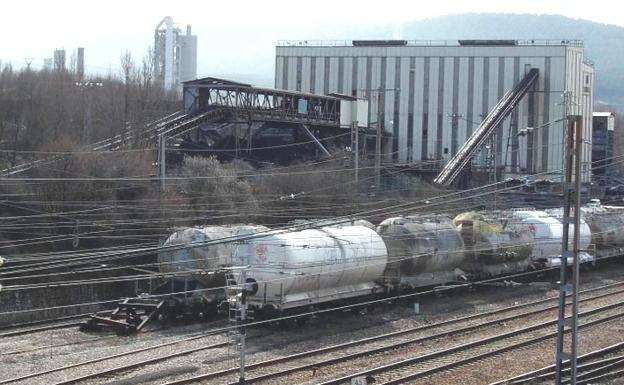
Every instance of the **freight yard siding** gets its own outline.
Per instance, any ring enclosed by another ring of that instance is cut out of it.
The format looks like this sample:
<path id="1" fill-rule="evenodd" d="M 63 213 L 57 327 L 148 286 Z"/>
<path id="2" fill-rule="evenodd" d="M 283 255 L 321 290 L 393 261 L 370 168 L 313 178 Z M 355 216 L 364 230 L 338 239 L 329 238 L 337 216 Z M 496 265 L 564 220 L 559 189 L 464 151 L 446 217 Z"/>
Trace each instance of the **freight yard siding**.
<path id="1" fill-rule="evenodd" d="M 522 100 L 516 110 L 496 131 L 494 146 L 496 156 L 495 164 L 509 176 L 547 172 L 559 172 L 563 165 L 564 133 L 563 114 L 578 114 L 584 116 L 585 138 L 591 138 L 593 68 L 585 62 L 583 45 L 576 41 L 537 42 L 533 41 L 499 44 L 447 42 L 439 45 L 426 45 L 421 42 L 407 42 L 403 45 L 383 46 L 374 43 L 360 44 L 325 42 L 288 42 L 280 42 L 276 49 L 276 88 L 323 94 L 336 92 L 365 98 L 371 96 L 371 121 L 377 121 L 376 90 L 381 89 L 381 106 L 382 128 L 393 137 L 385 143 L 384 153 L 387 159 L 399 163 L 414 163 L 435 159 L 447 161 L 455 154 L 470 134 L 507 91 L 511 90 L 532 67 L 540 70 L 537 84 Z M 583 157 L 583 170 L 588 171 L 592 148 L 586 142 Z M 485 150 L 475 157 L 474 165 L 486 165 Z M 536 127 L 530 135 L 517 137 L 519 131 L 528 127 Z M 589 180 L 589 172 L 585 172 L 584 179 Z"/>

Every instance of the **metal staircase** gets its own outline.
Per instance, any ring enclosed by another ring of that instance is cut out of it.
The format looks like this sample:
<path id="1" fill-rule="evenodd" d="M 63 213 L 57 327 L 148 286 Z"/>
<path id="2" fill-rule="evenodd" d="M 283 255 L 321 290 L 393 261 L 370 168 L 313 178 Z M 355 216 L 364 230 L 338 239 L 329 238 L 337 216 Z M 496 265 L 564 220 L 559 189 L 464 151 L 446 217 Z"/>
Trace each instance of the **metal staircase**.
<path id="1" fill-rule="evenodd" d="M 520 82 L 515 85 L 513 89 L 506 93 L 488 114 L 481 124 L 477 127 L 452 159 L 447 163 L 433 182 L 447 186 L 451 185 L 461 171 L 496 129 L 512 111 L 537 80 L 539 73 L 538 69 L 532 68 L 524 77 Z"/>

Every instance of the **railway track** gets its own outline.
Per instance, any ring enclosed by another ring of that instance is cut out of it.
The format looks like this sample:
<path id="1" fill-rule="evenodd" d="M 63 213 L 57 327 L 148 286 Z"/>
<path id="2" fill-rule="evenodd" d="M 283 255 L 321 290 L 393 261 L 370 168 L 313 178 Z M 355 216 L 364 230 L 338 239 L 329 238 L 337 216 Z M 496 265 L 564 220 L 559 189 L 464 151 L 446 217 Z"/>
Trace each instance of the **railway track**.
<path id="1" fill-rule="evenodd" d="M 326 367 L 350 364 L 358 359 L 383 354 L 425 343 L 431 343 L 441 339 L 452 339 L 465 334 L 504 323 L 517 322 L 540 313 L 556 312 L 557 306 L 549 303 L 555 302 L 557 298 L 549 298 L 532 302 L 437 323 L 403 330 L 308 351 L 249 364 L 246 368 L 249 375 L 247 382 L 253 383 L 278 379 L 286 383 L 295 383 L 302 382 L 301 378 L 288 377 L 303 372 L 325 371 Z M 581 302 L 600 302 L 615 296 L 620 300 L 593 311 L 597 313 L 616 309 L 624 305 L 624 290 L 619 283 L 583 291 L 583 295 L 615 288 L 608 292 L 582 298 Z M 178 379 L 167 382 L 168 385 L 193 383 L 198 382 L 207 383 L 228 381 L 233 384 L 237 383 L 238 366 L 191 377 Z M 549 320 L 536 329 L 542 329 L 554 324 L 557 320 Z M 57 384 L 67 384 L 75 382 L 61 382 Z M 423 333 L 435 331 L 424 336 Z M 520 311 L 528 307 L 528 311 Z M 516 332 L 520 335 L 524 332 Z"/>
<path id="2" fill-rule="evenodd" d="M 51 330 L 60 329 L 64 329 L 69 328 L 76 327 L 82 324 L 83 322 L 76 322 L 67 322 L 57 323 L 35 327 L 20 327 L 16 329 L 5 332 L 0 332 L 0 338 L 4 338 L 34 333 Z"/>
<path id="3" fill-rule="evenodd" d="M 384 385 L 401 384 L 454 368 L 498 355 L 511 350 L 518 349 L 556 337 L 556 332 L 548 331 L 548 327 L 556 325 L 557 319 L 542 323 L 462 344 L 456 345 L 449 348 L 405 359 L 358 372 L 350 375 L 327 381 L 321 382 L 320 385 L 334 385 L 348 383 L 353 378 L 363 376 L 375 378 L 375 383 Z M 596 317 L 579 326 L 580 330 L 624 317 L 624 312 L 618 312 L 602 317 Z M 623 306 L 624 301 L 616 304 L 604 306 L 579 314 L 586 318 L 608 310 Z"/>
<path id="4" fill-rule="evenodd" d="M 510 322 L 541 313 L 555 310 L 558 306 L 550 304 L 557 300 L 553 297 L 491 311 L 471 315 L 358 340 L 257 363 L 247 366 L 250 371 L 259 370 L 254 376 L 260 376 L 257 380 L 309 370 L 315 370 L 320 367 L 339 363 L 343 360 L 351 360 L 385 352 L 395 349 L 441 338 L 448 338 L 505 322 Z M 201 338 L 209 336 L 204 334 L 184 339 L 139 349 L 33 373 L 1 381 L 0 384 L 13 383 L 55 383 L 49 379 L 66 378 L 56 384 L 68 384 L 81 382 L 143 367 L 205 350 L 224 348 L 226 343 L 201 344 Z M 624 297 L 624 281 L 582 291 L 582 302 L 603 301 L 611 297 L 620 295 Z M 238 367 L 170 382 L 170 384 L 189 383 L 212 378 L 223 378 L 237 372 Z M 306 361 L 329 354 L 329 359 L 293 364 L 293 360 Z M 178 347 L 175 352 L 163 352 L 159 349 L 174 346 Z M 286 371 L 275 369 L 276 364 L 290 365 Z M 70 373 L 78 367 L 83 375 L 75 376 Z M 211 331 L 213 336 L 226 329 Z M 423 337 L 422 332 L 432 333 Z M 387 344 L 392 338 L 397 341 Z M 361 350 L 362 346 L 368 346 L 368 349 Z M 527 307 L 528 311 L 520 312 Z M 353 353 L 354 348 L 360 350 Z"/>
<path id="5" fill-rule="evenodd" d="M 4 326 L 0 327 L 0 338 L 3 338 L 33 333 L 50 330 L 68 328 L 78 326 L 93 313 L 85 313 L 83 314 L 78 314 L 69 316 L 59 317 L 54 319 L 26 322 Z M 79 321 L 75 321 L 73 320 L 81 320 Z"/>
<path id="6" fill-rule="evenodd" d="M 229 329 L 226 327 L 220 327 L 207 332 L 167 343 L 158 344 L 117 354 L 109 355 L 94 359 L 48 369 L 7 379 L 0 379 L 0 384 L 27 383 L 40 383 L 51 384 L 57 382 L 59 377 L 67 376 L 69 379 L 59 382 L 63 384 L 76 383 L 125 371 L 138 367 L 144 366 L 205 350 L 224 348 L 228 346 L 231 342 L 223 342 L 201 345 L 191 348 L 184 348 L 184 344 L 209 337 L 217 337 Z M 90 367 L 96 370 L 80 376 L 70 378 L 65 373 L 72 370 L 89 370 L 81 367 Z M 107 339 L 119 340 L 119 336 L 103 336 L 95 339 L 82 341 L 77 343 L 87 343 Z M 173 353 L 162 354 L 158 355 L 160 349 L 167 349 L 176 345 L 181 345 L 179 350 Z M 128 361 L 133 360 L 135 355 L 140 355 L 145 353 L 149 358 L 128 363 Z M 108 361 L 104 369 L 93 368 L 93 366 L 101 364 Z M 41 349 L 46 349 L 51 346 L 45 346 L 25 350 L 26 352 Z M 374 326 L 396 320 L 392 318 L 382 322 L 371 324 Z M 72 346 L 76 343 L 67 343 L 53 346 Z M 5 353 L 6 355 L 23 353 L 21 351 Z M 151 333 L 157 330 L 149 330 L 140 334 Z M 251 335 L 248 339 L 263 337 Z M 117 359 L 122 363 L 116 366 Z M 49 380 L 52 377 L 54 381 Z"/>
<path id="7" fill-rule="evenodd" d="M 577 359 L 578 364 L 577 369 L 577 384 L 583 384 L 590 383 L 607 379 L 614 376 L 620 376 L 624 375 L 623 366 L 624 368 L 624 342 L 620 342 L 610 346 L 581 355 Z M 531 385 L 552 384 L 555 374 L 555 365 L 551 365 L 503 380 L 490 383 L 490 385 Z M 569 376 L 569 368 L 565 368 L 564 373 Z M 569 361 L 564 361 L 564 365 L 569 365 Z M 570 383 L 566 381 L 563 383 Z"/>
<path id="8" fill-rule="evenodd" d="M 178 340 L 159 344 L 111 355 L 54 368 L 41 371 L 3 380 L 0 380 L 0 384 L 16 383 L 25 381 L 41 383 L 54 383 L 48 379 L 64 375 L 62 373 L 79 367 L 93 365 L 104 362 L 118 359 L 121 361 L 127 360 L 129 356 L 145 353 L 151 354 L 163 348 L 167 348 L 172 346 L 199 340 L 213 336 L 213 334 L 202 333 L 201 335 L 188 337 Z M 184 349 L 177 352 L 177 356 L 180 356 L 202 350 L 226 346 L 227 343 L 218 343 L 214 344 L 202 345 L 196 348 Z M 140 361 L 142 364 L 153 363 L 171 358 L 172 354 L 167 354 Z M 98 371 L 96 375 L 103 375 L 113 373 L 122 369 L 117 366 Z M 92 378 L 88 374 L 80 377 L 77 381 Z M 134 364 L 125 364 L 123 369 L 131 369 Z M 63 383 L 72 383 L 70 380 Z"/>

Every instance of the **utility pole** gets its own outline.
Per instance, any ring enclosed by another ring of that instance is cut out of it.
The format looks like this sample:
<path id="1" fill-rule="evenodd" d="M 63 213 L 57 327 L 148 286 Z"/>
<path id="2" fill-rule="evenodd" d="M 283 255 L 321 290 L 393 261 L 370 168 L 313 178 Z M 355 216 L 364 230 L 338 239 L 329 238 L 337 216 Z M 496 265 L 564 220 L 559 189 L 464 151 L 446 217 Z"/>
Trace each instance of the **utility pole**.
<path id="1" fill-rule="evenodd" d="M 352 124 L 352 128 L 354 131 L 355 135 L 354 139 L 355 145 L 354 144 L 355 149 L 354 156 L 354 175 L 356 187 L 357 188 L 359 180 L 359 130 L 358 123 L 359 122 L 355 121 Z"/>
<path id="2" fill-rule="evenodd" d="M 239 363 L 239 385 L 245 385 L 245 371 L 246 337 L 246 330 L 245 326 L 246 320 L 247 300 L 246 302 L 248 292 L 247 288 L 246 275 L 246 270 L 244 267 L 241 272 L 240 279 L 242 289 L 241 292 L 240 315 L 240 340 Z"/>
<path id="3" fill-rule="evenodd" d="M 382 119 L 381 108 L 381 94 L 382 90 L 380 89 L 377 96 L 377 116 L 376 131 L 375 154 L 375 184 L 377 191 L 380 191 L 380 185 L 381 163 L 381 123 Z"/>
<path id="4" fill-rule="evenodd" d="M 579 305 L 578 301 L 579 279 L 580 212 L 581 194 L 581 172 L 582 136 L 582 116 L 568 116 L 565 162 L 565 179 L 564 183 L 565 199 L 562 222 L 563 226 L 560 277 L 559 307 L 556 361 L 556 370 L 555 385 L 563 384 L 563 362 L 568 359 L 570 363 L 570 385 L 576 385 L 577 366 L 578 322 Z M 566 298 L 569 293 L 572 299 L 572 314 L 566 318 Z M 570 352 L 564 352 L 564 339 L 566 331 L 570 331 Z M 567 261 L 569 256 L 573 257 L 571 282 L 568 282 L 567 269 Z M 572 254 L 569 249 L 569 226 L 572 221 L 574 226 Z M 573 205 L 574 209 L 574 218 L 570 216 Z"/>
<path id="5" fill-rule="evenodd" d="M 82 94 L 83 112 L 83 124 L 82 141 L 86 144 L 90 142 L 91 126 L 92 116 L 91 110 L 92 96 L 92 92 L 97 89 L 103 87 L 103 82 L 79 81 L 74 84 L 80 90 Z M 86 106 L 84 105 L 86 102 Z"/>
<path id="6" fill-rule="evenodd" d="M 165 191 L 166 163 L 165 154 L 165 146 L 166 140 L 163 134 L 159 134 L 158 139 L 158 167 L 159 173 L 160 191 L 163 192 Z"/>

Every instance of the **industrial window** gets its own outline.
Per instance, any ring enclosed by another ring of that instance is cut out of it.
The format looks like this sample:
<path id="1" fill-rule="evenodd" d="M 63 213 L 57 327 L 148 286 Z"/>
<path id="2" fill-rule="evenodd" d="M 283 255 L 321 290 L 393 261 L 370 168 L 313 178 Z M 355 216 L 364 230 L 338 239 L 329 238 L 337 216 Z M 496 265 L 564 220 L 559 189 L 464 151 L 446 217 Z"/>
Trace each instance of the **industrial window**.
<path id="1" fill-rule="evenodd" d="M 444 154 L 448 154 L 448 148 L 444 148 Z"/>

